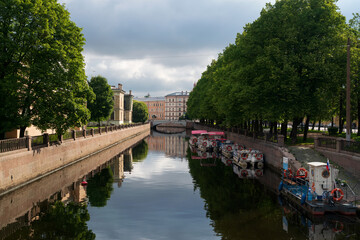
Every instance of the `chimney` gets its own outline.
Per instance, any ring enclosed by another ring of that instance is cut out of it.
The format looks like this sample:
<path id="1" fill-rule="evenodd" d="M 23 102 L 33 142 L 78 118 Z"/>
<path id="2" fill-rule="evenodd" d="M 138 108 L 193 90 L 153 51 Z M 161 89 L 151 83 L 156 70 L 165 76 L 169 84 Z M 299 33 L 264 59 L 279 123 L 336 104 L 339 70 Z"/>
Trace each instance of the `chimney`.
<path id="1" fill-rule="evenodd" d="M 122 84 L 118 83 L 118 89 L 121 90 L 122 90 Z"/>
<path id="2" fill-rule="evenodd" d="M 132 95 L 132 90 L 129 90 L 129 95 Z"/>

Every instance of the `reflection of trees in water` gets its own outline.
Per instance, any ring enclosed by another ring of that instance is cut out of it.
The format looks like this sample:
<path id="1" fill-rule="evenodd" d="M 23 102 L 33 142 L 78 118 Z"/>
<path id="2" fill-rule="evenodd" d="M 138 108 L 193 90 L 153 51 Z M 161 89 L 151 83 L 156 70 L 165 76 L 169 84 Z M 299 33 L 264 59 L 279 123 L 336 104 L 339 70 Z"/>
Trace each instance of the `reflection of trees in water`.
<path id="1" fill-rule="evenodd" d="M 140 162 L 144 160 L 147 156 L 148 152 L 148 145 L 145 140 L 142 140 L 139 144 L 135 146 L 132 150 L 133 161 L 136 162 Z"/>
<path id="2" fill-rule="evenodd" d="M 109 167 L 104 169 L 99 173 L 98 173 L 92 178 L 88 180 L 88 184 L 86 189 L 88 198 L 91 205 L 92 206 L 97 207 L 101 207 L 106 206 L 107 201 L 110 197 L 113 190 L 113 188 L 112 184 L 114 180 L 113 179 L 113 173 L 112 171 Z"/>
<path id="3" fill-rule="evenodd" d="M 257 239 L 265 239 L 265 234 L 275 234 L 272 236 L 279 236 L 283 235 L 281 225 L 281 212 L 277 205 L 276 197 L 268 192 L 262 185 L 255 181 L 248 179 L 240 180 L 233 172 L 232 167 L 227 167 L 217 158 L 216 167 L 201 167 L 199 159 L 191 159 L 191 152 L 188 148 L 188 157 L 190 172 L 194 180 L 194 189 L 199 189 L 201 197 L 205 200 L 205 208 L 208 216 L 213 222 L 214 231 L 223 236 L 223 239 L 240 239 L 243 237 Z"/>
<path id="4" fill-rule="evenodd" d="M 86 222 L 89 221 L 90 217 L 88 213 L 86 205 L 72 202 L 66 205 L 60 201 L 58 201 L 53 204 L 47 206 L 45 210 L 40 215 L 37 220 L 33 221 L 29 226 L 26 226 L 16 232 L 11 236 L 10 236 L 5 240 L 16 239 L 54 239 L 58 239 L 71 240 L 75 239 L 82 240 L 95 239 L 95 234 L 90 230 L 89 230 Z"/>

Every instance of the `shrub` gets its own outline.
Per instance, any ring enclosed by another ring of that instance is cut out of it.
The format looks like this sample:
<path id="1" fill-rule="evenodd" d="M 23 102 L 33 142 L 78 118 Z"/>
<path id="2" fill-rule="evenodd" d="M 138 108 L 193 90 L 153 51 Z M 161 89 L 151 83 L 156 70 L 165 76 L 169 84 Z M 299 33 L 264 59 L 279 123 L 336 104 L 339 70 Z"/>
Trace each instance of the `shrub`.
<path id="1" fill-rule="evenodd" d="M 328 130 L 330 136 L 332 136 L 336 135 L 338 131 L 338 127 L 329 127 Z"/>
<path id="2" fill-rule="evenodd" d="M 357 142 L 360 142 L 360 136 L 357 136 L 355 137 L 352 138 Z"/>

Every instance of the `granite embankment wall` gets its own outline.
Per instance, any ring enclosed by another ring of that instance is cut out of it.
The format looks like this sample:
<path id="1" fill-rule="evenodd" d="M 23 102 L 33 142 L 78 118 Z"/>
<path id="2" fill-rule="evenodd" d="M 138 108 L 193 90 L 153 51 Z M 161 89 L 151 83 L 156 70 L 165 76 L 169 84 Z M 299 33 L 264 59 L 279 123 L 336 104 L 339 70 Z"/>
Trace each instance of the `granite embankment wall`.
<path id="1" fill-rule="evenodd" d="M 228 131 L 225 130 L 226 138 L 240 144 L 242 144 L 248 149 L 250 148 L 258 150 L 264 153 L 265 164 L 270 167 L 277 171 L 280 171 L 282 167 L 282 161 L 283 157 L 287 157 L 289 160 L 289 166 L 291 166 L 293 172 L 302 166 L 288 150 L 287 148 L 281 146 L 277 143 L 275 143 L 263 140 L 256 139 L 239 134 Z M 198 124 L 194 124 L 194 129 L 203 129 L 209 131 L 220 131 L 217 129 Z"/>
<path id="2" fill-rule="evenodd" d="M 75 140 L 65 140 L 62 144 L 49 146 L 44 148 L 34 149 L 30 151 L 22 150 L 14 151 L 10 153 L 4 153 L 0 154 L 0 193 L 20 185 L 38 178 L 49 173 L 60 169 L 75 163 L 80 159 L 88 157 L 103 149 L 107 149 L 115 145 L 123 144 L 135 137 L 145 134 L 145 135 L 150 134 L 150 124 L 145 124 L 143 125 L 123 129 L 119 131 L 109 132 L 100 135 L 90 136 L 86 138 L 79 138 Z"/>
<path id="3" fill-rule="evenodd" d="M 145 131 L 137 136 L 131 136 L 118 144 L 114 144 L 110 147 L 98 151 L 101 151 L 88 157 L 69 166 L 53 172 L 36 181 L 30 183 L 16 191 L 12 191 L 4 196 L 0 196 L 0 229 L 13 222 L 16 222 L 20 217 L 25 216 L 24 222 L 28 222 L 39 213 L 40 208 L 38 204 L 49 199 L 56 199 L 65 197 L 70 194 L 77 195 L 79 199 L 82 191 L 84 191 L 80 185 L 83 176 L 91 177 L 112 159 L 115 157 L 121 158 L 125 150 L 135 145 L 145 137 L 149 135 L 149 131 Z M 119 165 L 119 171 L 123 170 L 123 166 Z M 3 239 L 1 234 L 0 230 L 0 239 Z"/>

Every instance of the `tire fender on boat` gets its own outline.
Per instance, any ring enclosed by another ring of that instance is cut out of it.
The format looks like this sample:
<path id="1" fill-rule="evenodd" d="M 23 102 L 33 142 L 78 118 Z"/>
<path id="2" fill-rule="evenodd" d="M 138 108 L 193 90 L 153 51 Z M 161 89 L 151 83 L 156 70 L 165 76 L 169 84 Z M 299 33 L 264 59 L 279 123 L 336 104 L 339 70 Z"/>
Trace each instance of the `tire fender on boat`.
<path id="1" fill-rule="evenodd" d="M 332 190 L 331 193 L 332 196 L 334 201 L 339 201 L 343 199 L 344 195 L 343 191 L 339 188 L 336 188 Z M 335 192 L 338 192 L 340 195 L 340 197 L 335 197 Z"/>

